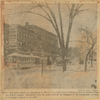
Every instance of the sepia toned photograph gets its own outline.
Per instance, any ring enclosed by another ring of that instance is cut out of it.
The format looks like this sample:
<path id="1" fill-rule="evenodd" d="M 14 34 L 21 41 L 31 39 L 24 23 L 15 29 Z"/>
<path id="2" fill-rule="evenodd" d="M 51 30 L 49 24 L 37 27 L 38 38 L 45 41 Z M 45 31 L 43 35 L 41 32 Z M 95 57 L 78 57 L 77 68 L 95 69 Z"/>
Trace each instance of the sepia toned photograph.
<path id="1" fill-rule="evenodd" d="M 66 3 L 68 2 L 62 3 L 36 3 L 30 2 L 32 3 L 5 3 L 3 6 L 3 13 L 4 19 L 3 24 L 2 47 L 3 45 L 2 69 L 2 73 L 4 81 L 4 89 L 98 89 L 97 68 L 97 12 L 97 3 Z"/>

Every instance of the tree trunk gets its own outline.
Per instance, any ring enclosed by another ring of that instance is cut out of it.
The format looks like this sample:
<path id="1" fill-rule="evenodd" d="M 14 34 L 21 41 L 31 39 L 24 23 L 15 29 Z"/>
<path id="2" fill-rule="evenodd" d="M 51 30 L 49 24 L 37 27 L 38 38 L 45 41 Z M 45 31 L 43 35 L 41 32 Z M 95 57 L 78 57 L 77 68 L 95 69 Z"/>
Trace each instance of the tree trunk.
<path id="1" fill-rule="evenodd" d="M 92 50 L 91 53 L 92 51 L 91 56 L 91 67 L 93 67 L 93 48 Z"/>
<path id="2" fill-rule="evenodd" d="M 62 60 L 63 71 L 62 69 L 63 72 L 66 71 L 66 59 L 64 57 Z"/>
<path id="3" fill-rule="evenodd" d="M 71 22 L 69 22 L 68 33 L 67 34 L 66 47 L 66 51 L 68 51 L 69 44 L 70 36 L 71 31 L 73 23 L 73 18 L 71 19 L 70 17 Z"/>
<path id="4" fill-rule="evenodd" d="M 62 72 L 66 71 L 66 50 L 65 52 L 63 47 L 62 54 Z"/>
<path id="5" fill-rule="evenodd" d="M 87 71 L 87 65 L 88 57 L 89 53 L 87 53 L 85 61 L 85 71 Z"/>
<path id="6" fill-rule="evenodd" d="M 87 71 L 87 63 L 88 57 L 95 44 L 97 42 L 95 42 L 89 50 L 86 56 L 85 63 L 85 71 Z"/>

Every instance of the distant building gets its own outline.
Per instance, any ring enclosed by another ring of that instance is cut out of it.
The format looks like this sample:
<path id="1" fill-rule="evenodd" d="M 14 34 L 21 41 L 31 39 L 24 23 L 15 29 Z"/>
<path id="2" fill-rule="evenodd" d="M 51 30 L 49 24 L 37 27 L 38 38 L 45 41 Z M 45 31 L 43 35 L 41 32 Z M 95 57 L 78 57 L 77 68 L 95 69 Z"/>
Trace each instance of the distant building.
<path id="1" fill-rule="evenodd" d="M 7 58 L 9 55 L 15 52 L 20 53 L 18 54 L 28 55 L 32 54 L 34 56 L 45 57 L 49 58 L 49 56 L 52 60 L 57 54 L 58 44 L 58 39 L 56 35 L 41 28 L 34 25 L 29 25 L 27 21 L 26 23 L 27 24 L 23 26 L 19 25 L 12 25 L 4 24 L 4 59 L 6 63 L 8 61 Z"/>

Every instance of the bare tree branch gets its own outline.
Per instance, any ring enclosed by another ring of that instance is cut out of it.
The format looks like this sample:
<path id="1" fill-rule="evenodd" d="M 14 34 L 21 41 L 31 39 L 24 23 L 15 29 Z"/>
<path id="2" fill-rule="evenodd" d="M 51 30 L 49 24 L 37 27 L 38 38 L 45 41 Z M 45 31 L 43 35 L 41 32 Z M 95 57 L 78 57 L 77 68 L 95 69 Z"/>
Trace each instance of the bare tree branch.
<path id="1" fill-rule="evenodd" d="M 66 3 L 65 3 L 67 6 L 70 12 L 70 8 L 68 4 Z"/>
<path id="2" fill-rule="evenodd" d="M 20 14 L 27 13 L 31 13 L 42 16 L 43 17 L 49 21 L 51 21 L 49 19 L 41 14 L 30 11 L 21 11 L 23 12 L 18 12 L 11 14 L 7 14 L 7 15 Z"/>
<path id="3" fill-rule="evenodd" d="M 50 15 L 48 14 L 46 10 L 44 10 L 42 6 L 38 4 L 41 9 L 45 12 L 50 19 L 51 19 Z"/>
<path id="4" fill-rule="evenodd" d="M 80 8 L 81 7 L 83 6 L 83 4 L 80 4 L 77 9 L 77 12 Z"/>
<path id="5" fill-rule="evenodd" d="M 38 5 L 47 15 L 49 18 L 46 17 L 38 13 L 33 12 L 29 11 L 28 13 L 33 13 L 39 15 L 43 17 L 49 21 L 50 21 L 54 28 L 58 36 L 59 42 L 61 47 L 62 45 L 61 46 L 62 43 L 59 31 L 57 23 L 55 16 L 53 12 L 46 3 L 47 6 L 44 6 L 44 7 L 48 8 L 51 14 L 52 18 L 50 16 L 47 12 L 47 11 L 43 9 L 43 4 L 42 6 L 40 5 Z M 54 22 L 53 24 L 52 17 L 54 21 Z M 54 24 L 55 22 L 55 26 Z"/>
<path id="6" fill-rule="evenodd" d="M 43 17 L 49 21 L 51 20 L 41 14 L 29 11 L 26 11 L 27 13 L 31 13 L 39 15 Z"/>
<path id="7" fill-rule="evenodd" d="M 42 10 L 46 13 L 49 18 L 49 19 L 55 30 L 56 30 L 56 27 L 53 22 L 52 19 L 46 10 L 45 11 L 41 5 L 39 5 Z"/>
<path id="8" fill-rule="evenodd" d="M 72 4 L 72 6 L 70 12 L 70 18 L 71 18 L 75 17 L 73 16 L 75 4 Z"/>
<path id="9" fill-rule="evenodd" d="M 77 6 L 73 15 L 74 16 L 76 16 L 79 11 L 79 8 L 84 4 L 79 4 L 81 5 L 77 4 Z"/>
<path id="10" fill-rule="evenodd" d="M 90 38 L 92 42 L 91 44 L 87 39 L 87 43 L 88 43 L 92 45 L 96 40 L 96 37 L 93 38 L 92 33 L 93 32 L 88 31 L 87 26 L 86 29 L 81 28 L 81 30 L 85 31 L 85 32 L 87 36 L 87 38 Z"/>
<path id="11" fill-rule="evenodd" d="M 86 11 L 88 11 L 88 9 L 83 9 L 85 10 L 80 10 L 75 13 L 74 16 L 75 16 L 81 12 Z"/>
<path id="12" fill-rule="evenodd" d="M 60 22 L 61 32 L 62 42 L 63 48 L 64 46 L 64 42 L 63 29 L 62 18 L 60 8 L 60 2 L 58 5 L 59 16 L 60 18 Z"/>
<path id="13" fill-rule="evenodd" d="M 79 4 L 77 4 L 76 9 L 79 7 Z"/>
<path id="14" fill-rule="evenodd" d="M 67 35 L 66 40 L 66 50 L 68 50 L 69 45 L 70 35 L 72 27 L 73 21 L 73 13 L 75 5 L 76 4 L 72 4 L 72 6 L 70 12 L 69 19 L 69 23 Z"/>
<path id="15" fill-rule="evenodd" d="M 47 4 L 46 4 L 48 9 L 49 9 L 50 12 L 55 23 L 57 29 L 58 29 L 59 31 L 58 26 L 55 15 L 52 10 L 51 10 Z"/>
<path id="16" fill-rule="evenodd" d="M 83 46 L 84 44 L 87 49 L 88 49 L 87 45 L 82 41 L 77 41 L 83 44 Z"/>
<path id="17" fill-rule="evenodd" d="M 59 39 L 60 45 L 61 47 L 62 45 L 62 43 L 60 34 L 58 26 L 55 15 L 51 9 L 49 8 L 48 4 L 46 4 L 48 9 L 49 10 L 54 21 L 56 27 L 56 31 Z"/>

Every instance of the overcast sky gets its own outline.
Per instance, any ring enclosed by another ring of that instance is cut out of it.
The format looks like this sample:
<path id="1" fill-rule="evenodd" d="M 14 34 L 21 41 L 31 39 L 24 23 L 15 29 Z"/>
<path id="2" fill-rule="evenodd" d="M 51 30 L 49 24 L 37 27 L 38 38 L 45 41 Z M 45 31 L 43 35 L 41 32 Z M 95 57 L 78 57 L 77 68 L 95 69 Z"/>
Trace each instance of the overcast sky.
<path id="1" fill-rule="evenodd" d="M 5 22 L 9 24 L 18 24 L 25 25 L 26 22 L 29 22 L 30 26 L 32 24 L 38 26 L 51 32 L 55 34 L 56 34 L 55 30 L 54 29 L 50 23 L 50 22 L 45 19 L 42 17 L 38 15 L 26 13 L 18 13 L 20 12 L 27 11 L 31 9 L 32 7 L 33 9 L 31 11 L 42 14 L 43 15 L 47 17 L 47 15 L 40 9 L 42 8 L 37 7 L 37 4 L 31 3 L 21 3 L 23 4 L 15 3 L 6 3 L 4 6 L 4 12 L 5 18 Z M 86 27 L 90 30 L 96 31 L 97 29 L 97 22 L 96 18 L 97 12 L 97 6 L 98 5 L 90 3 L 92 4 L 83 4 L 83 6 L 79 9 L 81 10 L 86 9 L 86 11 L 79 13 L 75 18 L 73 24 L 71 33 L 71 37 L 70 39 L 71 41 L 74 40 L 74 41 L 77 40 L 78 37 L 80 33 L 79 30 L 80 27 Z M 61 6 L 61 11 L 63 23 L 64 36 L 66 39 L 66 36 L 68 28 L 68 21 L 69 11 L 66 5 L 66 4 L 62 3 L 64 4 L 60 4 Z M 58 5 L 56 4 L 50 3 L 52 4 L 48 4 L 49 6 L 53 11 L 55 13 L 58 24 L 59 26 L 59 20 L 58 9 Z M 74 46 L 75 44 L 76 43 L 72 42 L 70 42 L 70 46 Z M 71 5 L 72 4 L 68 5 L 71 6 Z M 88 12 L 87 10 L 88 8 Z"/>

